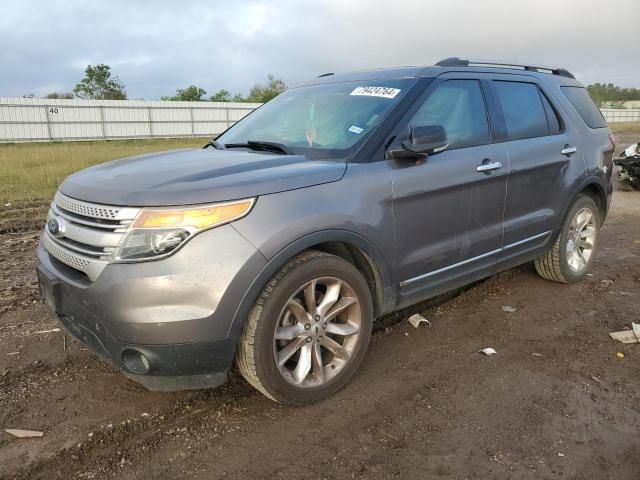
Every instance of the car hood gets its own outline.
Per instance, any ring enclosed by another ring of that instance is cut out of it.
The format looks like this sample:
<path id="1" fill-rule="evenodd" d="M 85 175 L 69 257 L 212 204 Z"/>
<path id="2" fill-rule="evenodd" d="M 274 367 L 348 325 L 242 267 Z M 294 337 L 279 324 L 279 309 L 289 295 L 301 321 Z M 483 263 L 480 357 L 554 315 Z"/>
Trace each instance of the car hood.
<path id="1" fill-rule="evenodd" d="M 161 206 L 206 203 L 231 200 L 291 190 L 340 180 L 346 169 L 346 163 L 340 161 L 310 160 L 303 156 L 260 153 L 241 150 L 219 150 L 208 148 L 172 151 L 143 155 L 97 165 L 71 175 L 60 185 L 60 191 L 67 196 L 80 200 L 111 205 L 136 206 Z"/>

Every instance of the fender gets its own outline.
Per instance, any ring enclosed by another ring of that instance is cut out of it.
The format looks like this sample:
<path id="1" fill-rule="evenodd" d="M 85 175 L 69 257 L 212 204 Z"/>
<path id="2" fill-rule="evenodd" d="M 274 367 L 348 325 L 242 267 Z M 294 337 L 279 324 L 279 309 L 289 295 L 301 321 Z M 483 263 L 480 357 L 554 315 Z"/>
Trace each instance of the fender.
<path id="1" fill-rule="evenodd" d="M 347 230 L 337 229 L 331 229 L 312 233 L 299 238 L 283 248 L 271 258 L 263 269 L 256 277 L 243 297 L 235 313 L 229 328 L 228 336 L 237 339 L 241 336 L 242 329 L 251 309 L 258 298 L 262 290 L 271 277 L 276 274 L 289 259 L 317 244 L 328 242 L 343 242 L 355 245 L 369 256 L 380 274 L 383 291 L 383 304 L 380 309 L 386 312 L 385 306 L 392 304 L 395 300 L 394 289 L 390 288 L 391 284 L 387 263 L 379 250 L 362 235 Z"/>
<path id="2" fill-rule="evenodd" d="M 569 209 L 579 193 L 589 186 L 595 186 L 605 201 L 605 217 L 608 211 L 610 203 L 613 186 L 607 184 L 602 177 L 595 175 L 591 175 L 582 179 L 571 192 L 571 195 L 567 196 L 567 200 L 563 206 L 563 212 L 562 222 L 565 219 Z M 602 223 L 606 219 L 602 218 Z"/>

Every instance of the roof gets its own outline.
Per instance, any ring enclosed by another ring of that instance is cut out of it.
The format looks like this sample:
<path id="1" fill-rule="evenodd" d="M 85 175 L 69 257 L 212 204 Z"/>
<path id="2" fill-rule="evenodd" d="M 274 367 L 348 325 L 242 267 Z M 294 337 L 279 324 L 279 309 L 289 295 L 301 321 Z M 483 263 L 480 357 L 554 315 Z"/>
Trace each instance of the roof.
<path id="1" fill-rule="evenodd" d="M 314 78 L 296 85 L 297 86 L 302 86 L 329 83 L 335 83 L 364 80 L 382 80 L 404 78 L 415 78 L 425 76 L 421 74 L 425 71 L 425 66 L 406 66 L 404 67 L 383 68 L 335 74 L 333 73 L 326 73 Z"/>
<path id="2" fill-rule="evenodd" d="M 576 85 L 575 77 L 567 70 L 559 67 L 551 67 L 517 64 L 499 61 L 476 61 L 459 59 L 455 57 L 442 60 L 431 66 L 408 66 L 389 68 L 383 68 L 335 74 L 331 72 L 322 74 L 317 77 L 301 83 L 295 86 L 299 86 L 356 81 L 427 77 L 435 77 L 447 72 L 455 71 L 534 76 L 545 79 L 553 78 L 563 84 Z"/>

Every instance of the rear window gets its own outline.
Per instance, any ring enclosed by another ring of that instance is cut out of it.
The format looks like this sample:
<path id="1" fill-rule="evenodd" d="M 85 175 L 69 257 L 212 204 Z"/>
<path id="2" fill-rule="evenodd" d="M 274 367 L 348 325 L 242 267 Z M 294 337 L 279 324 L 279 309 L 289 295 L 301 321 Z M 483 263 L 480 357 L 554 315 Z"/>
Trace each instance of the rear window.
<path id="1" fill-rule="evenodd" d="M 571 87 L 563 86 L 561 89 L 565 95 L 575 108 L 586 124 L 591 128 L 603 128 L 608 126 L 602 114 L 589 95 L 585 88 L 579 87 Z"/>
<path id="2" fill-rule="evenodd" d="M 549 135 L 549 129 L 546 112 L 537 86 L 531 83 L 500 81 L 494 81 L 494 88 L 504 116 L 508 140 L 514 140 L 538 137 Z"/>

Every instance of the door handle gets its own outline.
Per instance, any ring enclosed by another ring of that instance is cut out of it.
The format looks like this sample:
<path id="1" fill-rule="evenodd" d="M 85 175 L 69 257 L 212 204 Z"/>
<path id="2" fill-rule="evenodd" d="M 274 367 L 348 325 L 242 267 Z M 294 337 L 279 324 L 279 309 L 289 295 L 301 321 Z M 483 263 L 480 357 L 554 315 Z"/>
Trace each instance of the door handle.
<path id="1" fill-rule="evenodd" d="M 567 144 L 568 145 L 565 145 L 561 151 L 561 154 L 567 156 L 569 156 L 577 152 L 577 147 L 573 146 L 571 146 Z"/>
<path id="2" fill-rule="evenodd" d="M 492 162 L 488 163 L 484 163 L 476 167 L 476 171 L 479 172 L 490 172 L 490 171 L 502 168 L 502 163 L 500 162 Z"/>

